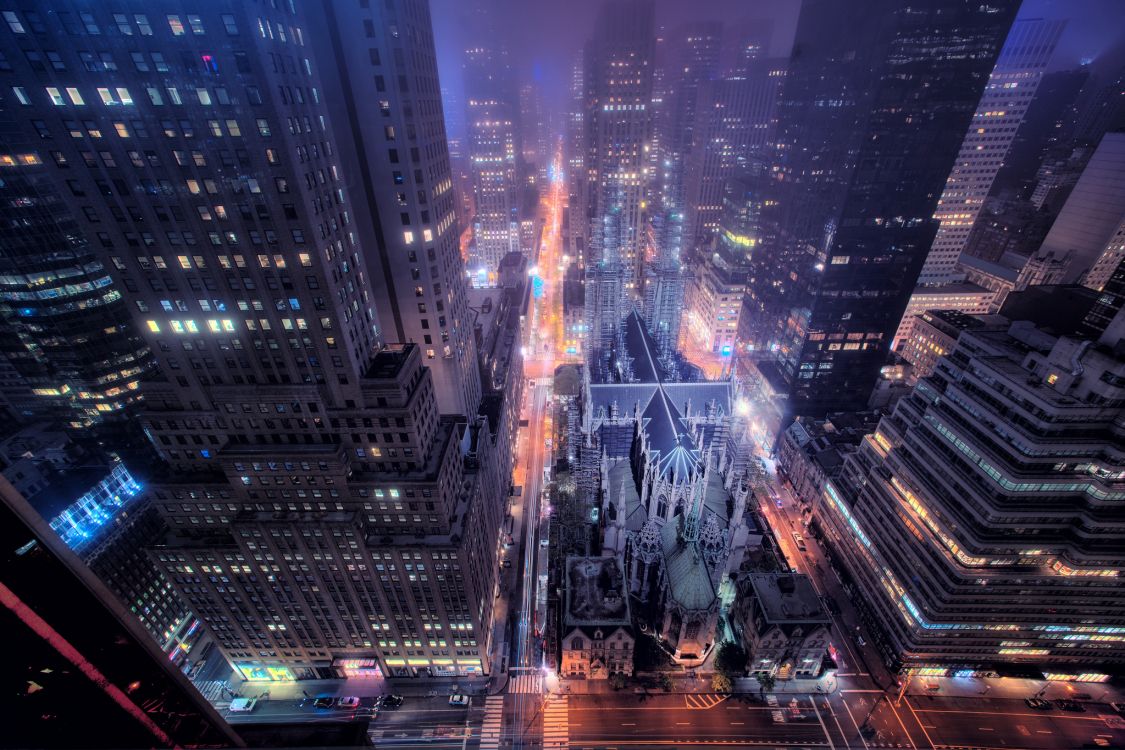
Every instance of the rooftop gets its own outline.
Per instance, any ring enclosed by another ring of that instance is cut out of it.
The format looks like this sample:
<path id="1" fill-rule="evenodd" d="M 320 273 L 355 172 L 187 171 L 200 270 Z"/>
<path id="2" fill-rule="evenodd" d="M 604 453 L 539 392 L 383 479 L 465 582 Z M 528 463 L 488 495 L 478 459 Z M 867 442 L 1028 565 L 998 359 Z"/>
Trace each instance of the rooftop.
<path id="1" fill-rule="evenodd" d="M 774 572 L 756 572 L 749 575 L 749 583 L 766 620 L 770 624 L 805 623 L 830 623 L 830 618 L 808 576 Z"/>
<path id="2" fill-rule="evenodd" d="M 615 557 L 589 557 L 569 556 L 566 561 L 566 624 L 573 626 L 581 625 L 630 624 L 630 619 L 623 572 L 620 561 Z"/>
<path id="3" fill-rule="evenodd" d="M 406 363 L 412 351 L 416 348 L 415 344 L 409 343 L 402 343 L 398 344 L 388 344 L 374 356 L 364 377 L 371 379 L 391 379 L 395 377 Z"/>

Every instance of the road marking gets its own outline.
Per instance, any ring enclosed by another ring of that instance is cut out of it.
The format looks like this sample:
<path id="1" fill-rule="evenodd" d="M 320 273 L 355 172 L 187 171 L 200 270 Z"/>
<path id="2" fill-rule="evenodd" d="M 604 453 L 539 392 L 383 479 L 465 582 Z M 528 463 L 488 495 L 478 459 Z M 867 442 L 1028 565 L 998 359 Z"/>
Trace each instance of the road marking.
<path id="1" fill-rule="evenodd" d="M 986 731 L 990 732 L 995 731 L 993 728 L 987 727 L 978 727 L 979 732 L 980 731 Z"/>
<path id="2" fill-rule="evenodd" d="M 1045 734 L 1049 735 L 1054 733 L 1050 730 L 1037 730 L 1038 735 L 1039 734 Z"/>
<path id="3" fill-rule="evenodd" d="M 742 722 L 731 722 L 729 723 L 733 726 L 742 726 L 746 723 Z"/>
<path id="4" fill-rule="evenodd" d="M 621 726 L 636 726 L 636 724 L 634 723 L 622 723 Z"/>
<path id="5" fill-rule="evenodd" d="M 809 698 L 810 702 L 819 722 L 826 739 L 829 743 L 829 747 L 835 750 L 835 744 L 833 743 L 828 730 L 819 709 L 816 705 L 815 699 L 810 696 Z"/>

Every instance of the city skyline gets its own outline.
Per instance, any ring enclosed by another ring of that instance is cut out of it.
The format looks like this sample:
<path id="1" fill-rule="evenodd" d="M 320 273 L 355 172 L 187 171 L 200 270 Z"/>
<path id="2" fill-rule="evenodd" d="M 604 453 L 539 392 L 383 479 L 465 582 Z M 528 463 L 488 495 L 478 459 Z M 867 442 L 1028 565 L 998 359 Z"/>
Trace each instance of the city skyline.
<path id="1" fill-rule="evenodd" d="M 780 0 L 753 2 L 434 0 L 31 0 L 0 11 L 0 496 L 8 545 L 0 556 L 0 636 L 17 649 L 5 675 L 18 721 L 1 746 L 68 748 L 106 717 L 90 747 L 461 746 L 462 750 L 739 746 L 1058 749 L 1125 743 L 1125 252 L 1125 7 L 1111 0 Z"/>

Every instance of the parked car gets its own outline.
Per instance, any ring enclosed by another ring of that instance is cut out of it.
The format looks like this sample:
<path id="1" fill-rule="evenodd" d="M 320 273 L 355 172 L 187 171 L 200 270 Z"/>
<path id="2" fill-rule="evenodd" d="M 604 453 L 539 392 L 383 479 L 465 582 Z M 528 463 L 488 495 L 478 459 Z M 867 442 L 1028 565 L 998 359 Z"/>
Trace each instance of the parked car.
<path id="1" fill-rule="evenodd" d="M 332 707 L 335 703 L 335 698 L 328 696 L 320 696 L 315 699 L 313 703 L 314 707 L 320 709 L 327 709 Z"/>
<path id="2" fill-rule="evenodd" d="M 1050 701 L 1040 698 L 1031 697 L 1025 699 L 1025 703 L 1031 708 L 1039 710 L 1052 710 L 1053 707 Z"/>
<path id="3" fill-rule="evenodd" d="M 384 697 L 381 703 L 382 707 L 387 708 L 397 708 L 403 704 L 404 700 L 403 696 L 391 694 Z"/>
<path id="4" fill-rule="evenodd" d="M 467 706 L 470 704 L 470 700 L 468 696 L 461 694 L 452 694 L 449 698 L 449 705 L 454 706 Z"/>
<path id="5" fill-rule="evenodd" d="M 1077 713 L 1085 713 L 1086 711 L 1085 707 L 1075 701 L 1064 699 L 1055 700 L 1055 704 L 1060 708 L 1065 711 Z"/>
<path id="6" fill-rule="evenodd" d="M 339 699 L 336 704 L 338 708 L 345 709 L 356 709 L 360 704 L 360 698 L 353 696 L 347 696 Z"/>
<path id="7" fill-rule="evenodd" d="M 234 698 L 229 705 L 229 711 L 232 713 L 241 713 L 253 711 L 257 702 L 257 698 Z"/>
<path id="8" fill-rule="evenodd" d="M 1119 714 L 1125 715 L 1125 703 L 1114 702 L 1109 704 L 1112 709 Z"/>

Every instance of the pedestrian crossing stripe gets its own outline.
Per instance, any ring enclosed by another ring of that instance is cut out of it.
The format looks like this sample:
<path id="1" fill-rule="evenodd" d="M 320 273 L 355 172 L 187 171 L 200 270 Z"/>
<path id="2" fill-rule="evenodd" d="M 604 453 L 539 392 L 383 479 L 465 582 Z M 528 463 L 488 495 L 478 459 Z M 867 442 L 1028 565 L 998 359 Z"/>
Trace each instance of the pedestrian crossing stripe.
<path id="1" fill-rule="evenodd" d="M 544 709 L 543 718 L 543 748 L 569 748 L 568 713 L 568 701 L 566 696 L 559 696 L 548 701 Z"/>
<path id="2" fill-rule="evenodd" d="M 730 696 L 713 693 L 704 693 L 700 694 L 690 693 L 685 695 L 685 704 L 686 708 L 696 710 L 703 710 L 713 708 L 728 698 Z"/>
<path id="3" fill-rule="evenodd" d="M 485 715 L 482 723 L 479 750 L 498 750 L 502 733 L 504 696 L 488 696 L 484 705 Z"/>
<path id="4" fill-rule="evenodd" d="M 538 673 L 533 674 L 525 674 L 513 676 L 510 680 L 508 692 L 524 694 L 538 693 L 542 693 L 542 675 Z"/>

